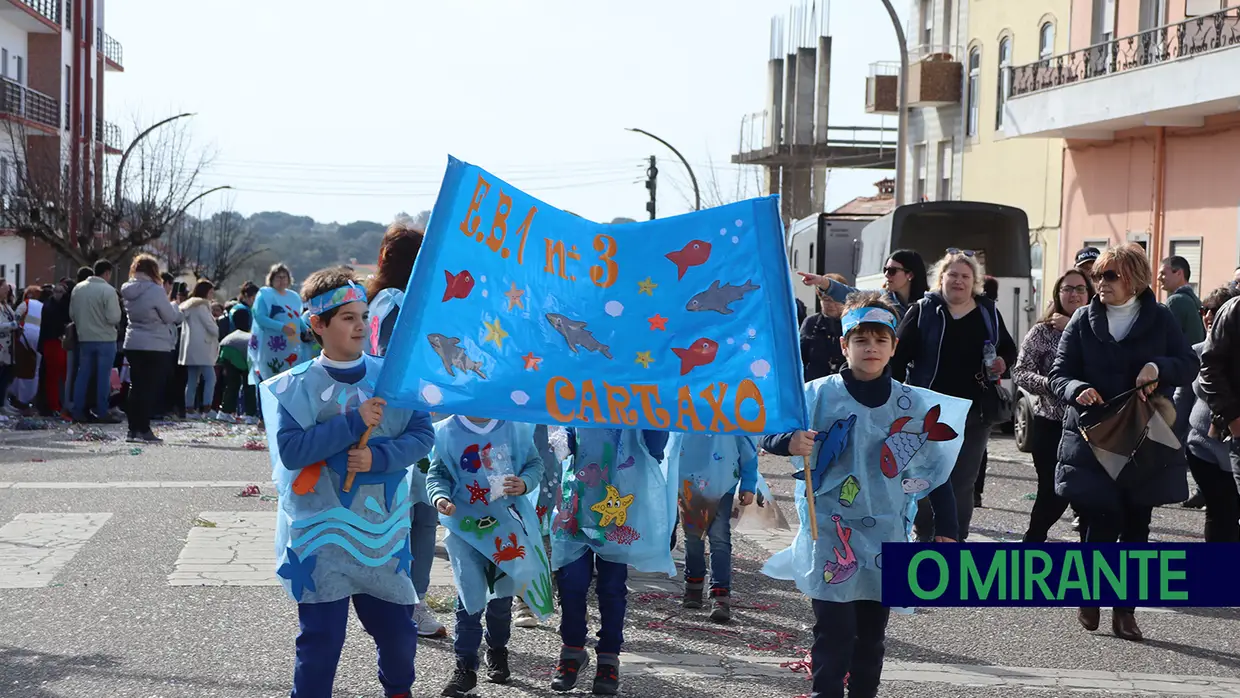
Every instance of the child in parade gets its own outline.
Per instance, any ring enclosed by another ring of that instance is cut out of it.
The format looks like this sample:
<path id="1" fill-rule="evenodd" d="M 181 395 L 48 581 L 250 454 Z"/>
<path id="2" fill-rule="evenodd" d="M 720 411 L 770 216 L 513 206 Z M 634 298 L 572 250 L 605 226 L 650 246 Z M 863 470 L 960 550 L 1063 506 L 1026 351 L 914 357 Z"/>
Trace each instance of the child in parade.
<path id="1" fill-rule="evenodd" d="M 525 494 L 541 486 L 544 464 L 534 443 L 534 426 L 473 417 L 454 416 L 435 424 L 435 446 L 426 480 L 427 494 L 449 532 L 445 539 L 457 590 L 454 648 L 457 668 L 441 695 L 451 697 L 465 696 L 476 687 L 480 648 L 483 638 L 482 617 L 486 613 L 486 666 L 491 683 L 506 684 L 510 675 L 507 645 L 510 638 L 514 597 L 520 598 L 543 618 L 555 610 L 549 561 L 543 549 L 534 506 Z"/>
<path id="2" fill-rule="evenodd" d="M 405 470 L 430 452 L 434 432 L 425 413 L 385 408 L 385 400 L 372 397 L 383 359 L 363 355 L 367 316 L 366 293 L 347 268 L 317 271 L 304 282 L 302 293 L 310 311 L 309 324 L 324 349 L 321 356 L 262 382 L 260 391 L 279 503 L 276 539 L 277 573 L 288 594 L 298 603 L 299 624 L 292 698 L 329 698 L 344 641 L 350 603 L 378 648 L 379 680 L 389 698 L 408 697 L 413 683 L 417 635 L 411 612 L 418 600 L 410 576 L 409 528 L 410 494 Z"/>
<path id="3" fill-rule="evenodd" d="M 730 592 L 732 572 L 731 537 L 731 518 L 735 496 L 738 489 L 740 506 L 749 506 L 754 500 L 758 477 L 757 447 L 751 437 L 740 435 L 675 433 L 669 439 L 668 450 L 679 454 L 680 485 L 678 489 L 680 520 L 685 532 L 685 588 L 682 604 L 684 608 L 697 609 L 703 608 L 706 567 L 705 549 L 707 536 L 710 542 L 712 621 L 725 624 L 731 620 Z"/>
<path id="4" fill-rule="evenodd" d="M 568 430 L 568 444 L 573 457 L 563 470 L 560 501 L 552 523 L 552 565 L 556 570 L 561 607 L 561 653 L 551 689 L 560 692 L 572 690 L 589 658 L 585 648 L 587 629 L 587 596 L 593 580 L 599 603 L 600 627 L 596 649 L 598 665 L 593 685 L 594 694 L 614 695 L 619 689 L 619 662 L 627 602 L 627 575 L 629 565 L 643 572 L 662 572 L 675 577 L 675 567 L 668 544 L 676 512 L 676 492 L 668 483 L 677 481 L 677 454 L 672 453 L 665 466 L 663 462 L 668 436 L 667 432 L 588 428 Z"/>
<path id="5" fill-rule="evenodd" d="M 551 549 L 550 536 L 552 515 L 560 494 L 561 460 L 556 451 L 563 447 L 567 456 L 566 445 L 558 446 L 552 443 L 551 428 L 546 425 L 536 425 L 534 429 L 534 440 L 543 464 L 543 479 L 540 487 L 527 495 L 534 504 L 544 548 L 550 556 Z M 513 626 L 521 628 L 539 628 L 539 619 L 523 600 L 519 598 L 515 600 Z M 563 444 L 564 440 L 563 428 L 555 427 L 559 443 Z"/>
<path id="6" fill-rule="evenodd" d="M 885 635 L 890 609 L 881 604 L 881 543 L 910 541 L 917 500 L 929 496 L 935 504 L 937 541 L 951 542 L 957 529 L 953 494 L 948 479 L 959 451 L 970 402 L 893 381 L 888 365 L 895 351 L 898 316 L 893 308 L 875 294 L 855 293 L 848 297 L 842 322 L 842 345 L 848 367 L 837 375 L 816 379 L 805 386 L 812 430 L 763 437 L 762 447 L 773 454 L 797 456 L 793 463 L 806 468 L 794 474 L 800 527 L 792 546 L 772 557 L 762 571 L 773 578 L 791 580 L 811 599 L 815 618 L 811 653 L 812 697 L 843 698 L 846 685 L 850 698 L 869 698 L 877 695 L 885 650 Z M 811 537 L 807 484 L 813 491 L 818 539 Z"/>

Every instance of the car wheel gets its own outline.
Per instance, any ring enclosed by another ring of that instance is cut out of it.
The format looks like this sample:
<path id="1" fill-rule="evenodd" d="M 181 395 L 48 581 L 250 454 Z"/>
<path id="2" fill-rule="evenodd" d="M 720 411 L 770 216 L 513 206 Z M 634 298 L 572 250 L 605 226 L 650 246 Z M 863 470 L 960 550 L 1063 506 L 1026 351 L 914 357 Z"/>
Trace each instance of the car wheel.
<path id="1" fill-rule="evenodd" d="M 1031 438 L 1031 429 L 1033 416 L 1031 407 L 1028 398 L 1022 397 L 1017 402 L 1013 423 L 1016 446 L 1022 453 L 1030 453 L 1032 449 Z"/>

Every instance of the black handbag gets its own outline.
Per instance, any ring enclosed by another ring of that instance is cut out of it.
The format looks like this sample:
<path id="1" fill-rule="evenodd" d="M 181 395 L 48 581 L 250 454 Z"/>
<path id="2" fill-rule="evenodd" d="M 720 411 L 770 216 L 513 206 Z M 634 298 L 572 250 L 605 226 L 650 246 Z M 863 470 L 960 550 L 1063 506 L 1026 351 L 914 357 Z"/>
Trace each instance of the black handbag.
<path id="1" fill-rule="evenodd" d="M 1011 422 L 1014 417 L 1014 404 L 1011 392 L 1000 383 L 993 383 L 982 377 L 984 384 L 982 397 L 979 401 L 982 412 L 983 422 L 990 426 Z"/>

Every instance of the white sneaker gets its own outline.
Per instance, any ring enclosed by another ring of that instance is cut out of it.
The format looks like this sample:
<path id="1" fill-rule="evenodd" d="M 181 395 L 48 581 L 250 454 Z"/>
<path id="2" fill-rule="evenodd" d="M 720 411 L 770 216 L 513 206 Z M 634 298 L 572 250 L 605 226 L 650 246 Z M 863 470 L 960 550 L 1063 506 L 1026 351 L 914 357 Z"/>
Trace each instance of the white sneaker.
<path id="1" fill-rule="evenodd" d="M 520 628 L 537 628 L 539 625 L 539 621 L 528 606 L 521 598 L 515 599 L 515 605 L 513 625 Z"/>
<path id="2" fill-rule="evenodd" d="M 445 626 L 437 621 L 433 613 L 424 603 L 420 603 L 415 606 L 413 618 L 417 625 L 417 632 L 420 637 L 444 637 L 448 634 Z"/>

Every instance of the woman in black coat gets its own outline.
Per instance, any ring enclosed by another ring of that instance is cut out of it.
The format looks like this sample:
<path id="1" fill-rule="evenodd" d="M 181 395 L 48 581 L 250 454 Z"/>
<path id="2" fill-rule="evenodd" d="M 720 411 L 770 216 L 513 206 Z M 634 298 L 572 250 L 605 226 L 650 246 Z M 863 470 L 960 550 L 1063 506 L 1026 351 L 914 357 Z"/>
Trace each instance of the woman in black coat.
<path id="1" fill-rule="evenodd" d="M 1146 395 L 1156 391 L 1171 399 L 1175 388 L 1191 384 L 1199 369 L 1199 360 L 1170 311 L 1158 302 L 1150 287 L 1152 267 L 1140 245 L 1128 244 L 1105 250 L 1096 261 L 1091 274 L 1098 294 L 1089 305 L 1077 311 L 1066 326 L 1050 376 L 1051 389 L 1069 406 L 1064 420 L 1056 479 L 1056 493 L 1068 499 L 1081 514 L 1084 543 L 1148 542 L 1152 507 L 1184 501 L 1188 496 L 1184 451 L 1156 475 L 1142 481 L 1120 484 L 1103 469 L 1079 430 L 1081 412 L 1154 380 L 1145 390 Z M 1123 639 L 1138 641 L 1144 638 L 1135 620 L 1134 608 L 1113 608 L 1112 633 Z M 1088 631 L 1097 629 L 1100 618 L 1100 608 L 1079 608 L 1078 620 Z"/>

